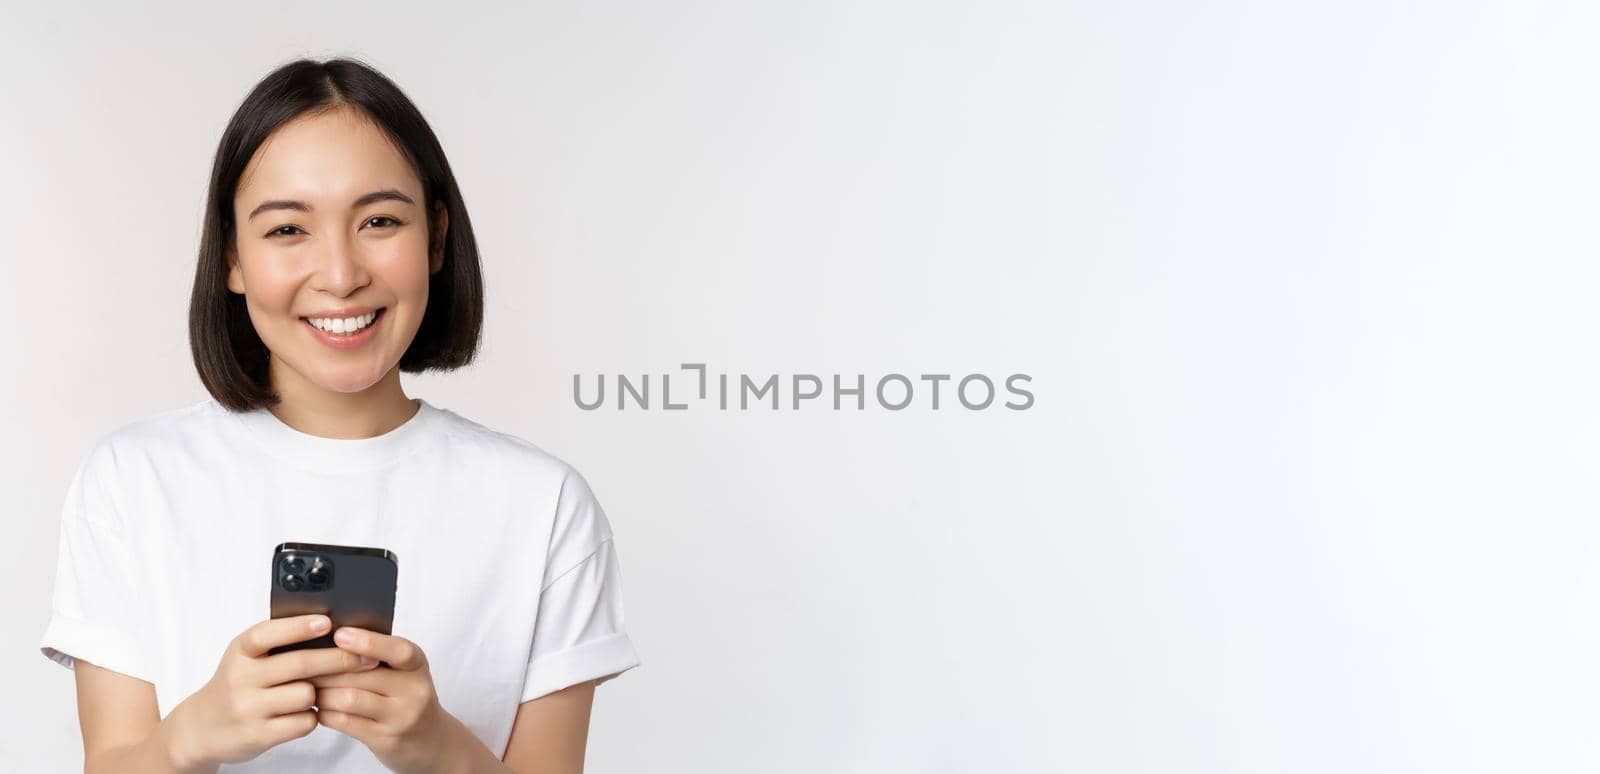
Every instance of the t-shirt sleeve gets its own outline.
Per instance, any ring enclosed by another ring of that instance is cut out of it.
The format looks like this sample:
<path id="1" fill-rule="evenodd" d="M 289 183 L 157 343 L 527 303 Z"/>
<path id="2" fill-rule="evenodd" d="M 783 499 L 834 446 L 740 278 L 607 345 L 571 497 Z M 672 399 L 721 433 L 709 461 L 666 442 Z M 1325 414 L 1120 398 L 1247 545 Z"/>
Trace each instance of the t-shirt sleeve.
<path id="1" fill-rule="evenodd" d="M 147 657 L 141 647 L 138 591 L 130 570 L 131 556 L 122 513 L 118 510 L 115 493 L 114 457 L 109 446 L 102 442 L 83 458 L 69 486 L 60 521 L 57 562 L 50 617 L 39 646 L 44 656 L 72 670 L 79 658 L 104 668 L 152 683 Z"/>
<path id="2" fill-rule="evenodd" d="M 533 633 L 530 657 L 520 701 L 524 702 L 588 680 L 608 681 L 641 663 L 625 628 L 620 583 L 620 570 L 609 521 L 585 480 L 575 471 L 569 471 L 559 495 Z"/>

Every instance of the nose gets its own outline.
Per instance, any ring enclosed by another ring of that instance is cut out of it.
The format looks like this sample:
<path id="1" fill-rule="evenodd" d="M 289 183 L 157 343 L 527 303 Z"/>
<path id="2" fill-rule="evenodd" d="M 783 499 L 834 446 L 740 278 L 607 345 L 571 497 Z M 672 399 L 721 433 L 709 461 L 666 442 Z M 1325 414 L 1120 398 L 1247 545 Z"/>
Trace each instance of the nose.
<path id="1" fill-rule="evenodd" d="M 320 254 L 313 278 L 313 287 L 338 297 L 346 297 L 368 284 L 370 276 L 365 264 L 365 258 L 351 236 L 327 241 L 327 248 Z"/>

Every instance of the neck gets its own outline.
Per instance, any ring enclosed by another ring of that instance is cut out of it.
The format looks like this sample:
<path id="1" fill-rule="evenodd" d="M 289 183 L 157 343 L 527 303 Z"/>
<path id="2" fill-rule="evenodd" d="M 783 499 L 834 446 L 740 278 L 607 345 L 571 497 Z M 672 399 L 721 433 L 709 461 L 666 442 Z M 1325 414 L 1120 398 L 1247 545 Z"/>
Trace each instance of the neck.
<path id="1" fill-rule="evenodd" d="M 401 386 L 398 366 L 392 369 L 379 381 L 362 390 L 347 392 L 329 390 L 307 380 L 273 356 L 270 365 L 271 383 L 282 401 L 268 409 L 282 422 L 303 433 L 331 439 L 365 439 L 385 434 L 404 424 L 420 410 L 420 406 L 407 397 Z"/>

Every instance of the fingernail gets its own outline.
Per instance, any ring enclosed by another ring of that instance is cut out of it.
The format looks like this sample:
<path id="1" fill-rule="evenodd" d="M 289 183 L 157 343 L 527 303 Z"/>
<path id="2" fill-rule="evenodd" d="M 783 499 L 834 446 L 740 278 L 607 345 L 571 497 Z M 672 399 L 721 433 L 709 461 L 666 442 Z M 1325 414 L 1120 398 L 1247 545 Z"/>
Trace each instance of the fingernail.
<path id="1" fill-rule="evenodd" d="M 335 634 L 335 640 L 337 644 L 344 645 L 353 645 L 355 641 L 355 634 L 345 629 L 342 629 Z"/>
<path id="2" fill-rule="evenodd" d="M 375 666 L 378 662 L 378 660 L 369 656 L 361 656 L 360 661 L 363 667 L 370 667 Z"/>
<path id="3" fill-rule="evenodd" d="M 325 616 L 319 616 L 310 622 L 310 627 L 313 632 L 320 633 L 325 632 L 330 628 L 331 622 L 329 618 Z"/>

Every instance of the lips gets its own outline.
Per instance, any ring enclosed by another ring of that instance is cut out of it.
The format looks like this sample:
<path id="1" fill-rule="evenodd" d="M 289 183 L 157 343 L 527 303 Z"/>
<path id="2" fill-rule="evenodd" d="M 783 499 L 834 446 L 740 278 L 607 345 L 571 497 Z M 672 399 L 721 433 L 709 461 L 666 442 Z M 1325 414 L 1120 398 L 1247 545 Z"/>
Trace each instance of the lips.
<path id="1" fill-rule="evenodd" d="M 366 326 L 357 332 L 346 334 L 332 333 L 318 328 L 310 322 L 309 318 L 301 318 L 306 328 L 319 342 L 333 349 L 346 350 L 362 347 L 374 338 L 374 333 L 387 317 L 387 307 L 377 309 L 374 319 Z"/>
<path id="2" fill-rule="evenodd" d="M 383 308 L 383 307 L 362 306 L 320 311 L 300 316 L 304 319 L 318 318 L 323 319 L 342 319 L 354 317 L 360 317 Z"/>

